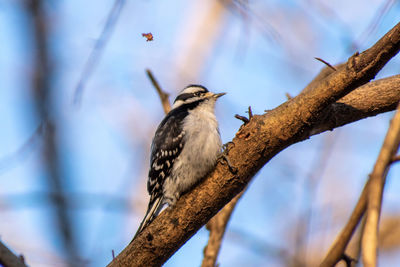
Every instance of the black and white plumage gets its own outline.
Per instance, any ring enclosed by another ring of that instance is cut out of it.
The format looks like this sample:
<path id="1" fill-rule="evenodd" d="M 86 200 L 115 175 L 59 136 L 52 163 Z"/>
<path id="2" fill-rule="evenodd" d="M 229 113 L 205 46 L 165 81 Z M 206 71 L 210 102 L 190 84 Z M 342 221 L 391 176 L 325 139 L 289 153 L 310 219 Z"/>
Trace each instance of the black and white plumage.
<path id="1" fill-rule="evenodd" d="M 148 178 L 147 188 L 150 195 L 150 200 L 146 214 L 135 236 L 136 237 L 158 214 L 164 204 L 173 206 L 180 196 L 187 191 L 209 172 L 212 170 L 221 151 L 222 144 L 214 111 L 216 100 L 225 93 L 214 94 L 208 91 L 205 87 L 198 85 L 189 85 L 181 91 L 175 100 L 171 110 L 165 117 L 160 124 L 157 129 L 151 145 L 151 151 L 150 168 Z"/>

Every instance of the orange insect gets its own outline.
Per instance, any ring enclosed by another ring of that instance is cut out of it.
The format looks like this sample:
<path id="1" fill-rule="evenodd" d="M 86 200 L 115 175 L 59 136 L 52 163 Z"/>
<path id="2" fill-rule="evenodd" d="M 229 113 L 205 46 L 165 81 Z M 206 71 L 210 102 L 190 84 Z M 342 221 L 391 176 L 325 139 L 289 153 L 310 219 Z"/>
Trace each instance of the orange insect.
<path id="1" fill-rule="evenodd" d="M 146 41 L 153 41 L 153 37 L 152 33 L 142 33 L 142 36 L 146 38 Z"/>

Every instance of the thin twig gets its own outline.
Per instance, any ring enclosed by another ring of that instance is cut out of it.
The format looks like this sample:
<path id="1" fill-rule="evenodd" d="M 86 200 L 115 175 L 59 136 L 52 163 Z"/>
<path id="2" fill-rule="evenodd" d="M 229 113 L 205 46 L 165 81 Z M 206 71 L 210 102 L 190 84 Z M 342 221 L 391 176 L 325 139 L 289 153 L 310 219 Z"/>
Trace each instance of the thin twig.
<path id="1" fill-rule="evenodd" d="M 330 249 L 320 265 L 320 267 L 329 267 L 333 266 L 338 262 L 339 262 L 356 228 L 365 212 L 367 205 L 367 194 L 369 183 L 369 179 L 364 187 L 364 188 L 354 209 L 347 223 L 338 236 L 332 245 Z"/>
<path id="2" fill-rule="evenodd" d="M 249 122 L 249 119 L 244 116 L 242 116 L 237 114 L 236 113 L 234 117 L 238 119 L 243 121 L 245 125 L 246 124 Z"/>
<path id="3" fill-rule="evenodd" d="M 95 67 L 101 56 L 105 46 L 110 38 L 111 35 L 115 27 L 115 25 L 120 15 L 122 9 L 125 3 L 125 0 L 115 0 L 113 8 L 111 9 L 102 32 L 97 40 L 85 65 L 79 81 L 75 89 L 73 103 L 78 106 L 81 102 L 82 97 L 85 85 L 93 71 Z"/>
<path id="4" fill-rule="evenodd" d="M 249 120 L 251 120 L 253 116 L 252 110 L 250 105 L 248 108 Z"/>
<path id="5" fill-rule="evenodd" d="M 43 137 L 47 122 L 46 120 L 43 120 L 35 130 L 31 136 L 18 148 L 15 152 L 0 159 L 0 174 L 1 174 L 12 168 L 16 166 L 32 152 L 37 144 Z"/>
<path id="6" fill-rule="evenodd" d="M 293 98 L 293 96 L 292 96 L 287 92 L 286 91 L 285 95 L 288 101 L 289 100 Z"/>
<path id="7" fill-rule="evenodd" d="M 146 69 L 146 72 L 148 76 L 156 90 L 160 98 L 165 114 L 166 114 L 171 110 L 171 106 L 169 100 L 169 94 L 164 91 L 159 84 L 152 73 L 150 69 Z"/>
<path id="8" fill-rule="evenodd" d="M 392 158 L 391 163 L 395 163 L 399 161 L 400 161 L 400 155 L 397 155 Z"/>
<path id="9" fill-rule="evenodd" d="M 247 118 L 244 116 L 242 116 L 237 114 L 236 113 L 234 117 L 244 122 L 244 124 L 246 124 L 252 119 L 253 115 L 252 110 L 250 105 L 248 108 L 248 109 L 247 113 L 249 114 L 249 118 Z"/>
<path id="10" fill-rule="evenodd" d="M 370 176 L 371 183 L 368 190 L 368 202 L 365 227 L 363 232 L 362 241 L 362 258 L 364 266 L 377 266 L 378 235 L 378 227 L 381 210 L 383 191 L 389 166 L 392 159 L 396 154 L 400 144 L 400 103 L 392 120 L 377 160 Z"/>
<path id="11" fill-rule="evenodd" d="M 333 70 L 336 71 L 337 69 L 331 65 L 331 64 L 324 60 L 320 58 L 316 57 L 314 57 L 315 59 L 323 63 Z"/>
<path id="12" fill-rule="evenodd" d="M 23 256 L 21 259 L 21 256 L 17 256 L 0 241 L 0 264 L 1 266 L 12 267 L 27 267 L 23 259 Z"/>
<path id="13" fill-rule="evenodd" d="M 367 217 L 363 216 L 361 221 L 360 223 L 360 227 L 358 228 L 357 235 L 355 239 L 355 243 L 354 248 L 355 246 L 354 253 L 354 258 L 355 258 L 357 262 L 359 262 L 361 257 L 362 235 L 362 233 L 364 230 L 366 218 Z"/>

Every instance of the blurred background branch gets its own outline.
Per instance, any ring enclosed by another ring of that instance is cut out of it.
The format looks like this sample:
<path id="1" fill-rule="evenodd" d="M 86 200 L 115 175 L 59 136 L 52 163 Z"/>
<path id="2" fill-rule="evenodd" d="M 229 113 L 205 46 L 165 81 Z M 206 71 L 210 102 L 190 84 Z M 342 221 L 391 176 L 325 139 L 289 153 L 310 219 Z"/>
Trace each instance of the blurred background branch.
<path id="1" fill-rule="evenodd" d="M 243 191 L 237 195 L 207 223 L 206 227 L 209 232 L 209 239 L 207 244 L 204 250 L 204 255 L 201 267 L 212 267 L 217 266 L 217 259 L 221 246 L 222 240 L 226 230 L 227 225 L 238 200 L 239 200 L 245 191 Z"/>
<path id="2" fill-rule="evenodd" d="M 356 205 L 347 223 L 339 235 L 334 242 L 320 266 L 332 266 L 342 259 L 345 254 L 345 250 L 350 240 L 355 232 L 355 230 L 368 208 L 373 210 L 372 220 L 367 218 L 366 222 L 369 224 L 367 227 L 363 226 L 362 236 L 361 234 L 362 241 L 363 255 L 368 255 L 363 260 L 364 265 L 369 266 L 377 266 L 378 234 L 378 225 L 381 209 L 381 203 L 383 195 L 383 186 L 385 182 L 388 169 L 391 163 L 391 159 L 396 153 L 398 149 L 400 141 L 400 104 L 396 113 L 388 130 L 388 132 L 373 171 L 367 181 Z M 373 199 L 373 204 L 370 204 L 371 196 L 377 197 L 379 199 Z"/>
<path id="3" fill-rule="evenodd" d="M 54 83 L 56 79 L 57 71 L 56 63 L 52 56 L 49 46 L 52 31 L 45 1 L 41 0 L 27 0 L 26 5 L 27 13 L 30 17 L 34 41 L 32 70 L 34 70 L 32 77 L 32 87 L 34 108 L 38 121 L 46 122 L 43 134 L 43 145 L 41 149 L 41 157 L 45 171 L 45 181 L 48 185 L 48 190 L 58 196 L 58 200 L 55 204 L 53 218 L 55 226 L 54 229 L 58 231 L 58 235 L 66 252 L 66 257 L 70 266 L 76 266 L 79 259 L 79 255 L 75 238 L 73 219 L 68 212 L 64 194 L 64 190 L 68 182 L 63 169 L 60 148 L 61 150 L 60 139 L 61 141 L 60 132 L 57 123 L 57 112 L 53 100 L 56 93 L 54 89 Z"/>
<path id="4" fill-rule="evenodd" d="M 169 101 L 169 94 L 164 91 L 159 84 L 152 73 L 151 70 L 147 69 L 146 68 L 146 73 L 150 80 L 152 84 L 156 90 L 160 98 L 163 109 L 165 114 L 167 114 L 170 110 L 171 109 L 171 105 Z"/>
<path id="5" fill-rule="evenodd" d="M 400 145 L 400 103 L 392 120 L 378 157 L 371 174 L 370 175 L 370 183 L 368 189 L 368 195 L 365 227 L 364 225 L 362 240 L 362 257 L 364 266 L 368 267 L 377 266 L 378 262 L 377 253 L 378 255 L 378 240 L 379 220 L 381 215 L 383 191 L 386 181 L 387 174 L 392 163 L 392 158 L 396 155 Z"/>

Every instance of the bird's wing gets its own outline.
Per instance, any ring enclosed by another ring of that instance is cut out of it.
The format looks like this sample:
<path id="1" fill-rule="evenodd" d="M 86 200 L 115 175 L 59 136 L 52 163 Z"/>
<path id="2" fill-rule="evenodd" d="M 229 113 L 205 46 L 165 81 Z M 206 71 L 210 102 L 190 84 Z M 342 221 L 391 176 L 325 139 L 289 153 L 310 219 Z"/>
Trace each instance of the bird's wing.
<path id="1" fill-rule="evenodd" d="M 154 136 L 151 148 L 151 154 L 150 167 L 147 188 L 151 197 L 150 202 L 155 198 L 162 194 L 162 187 L 166 178 L 170 176 L 176 158 L 178 157 L 185 145 L 185 133 L 182 129 L 182 123 L 188 112 L 181 110 L 171 110 L 160 124 Z"/>

